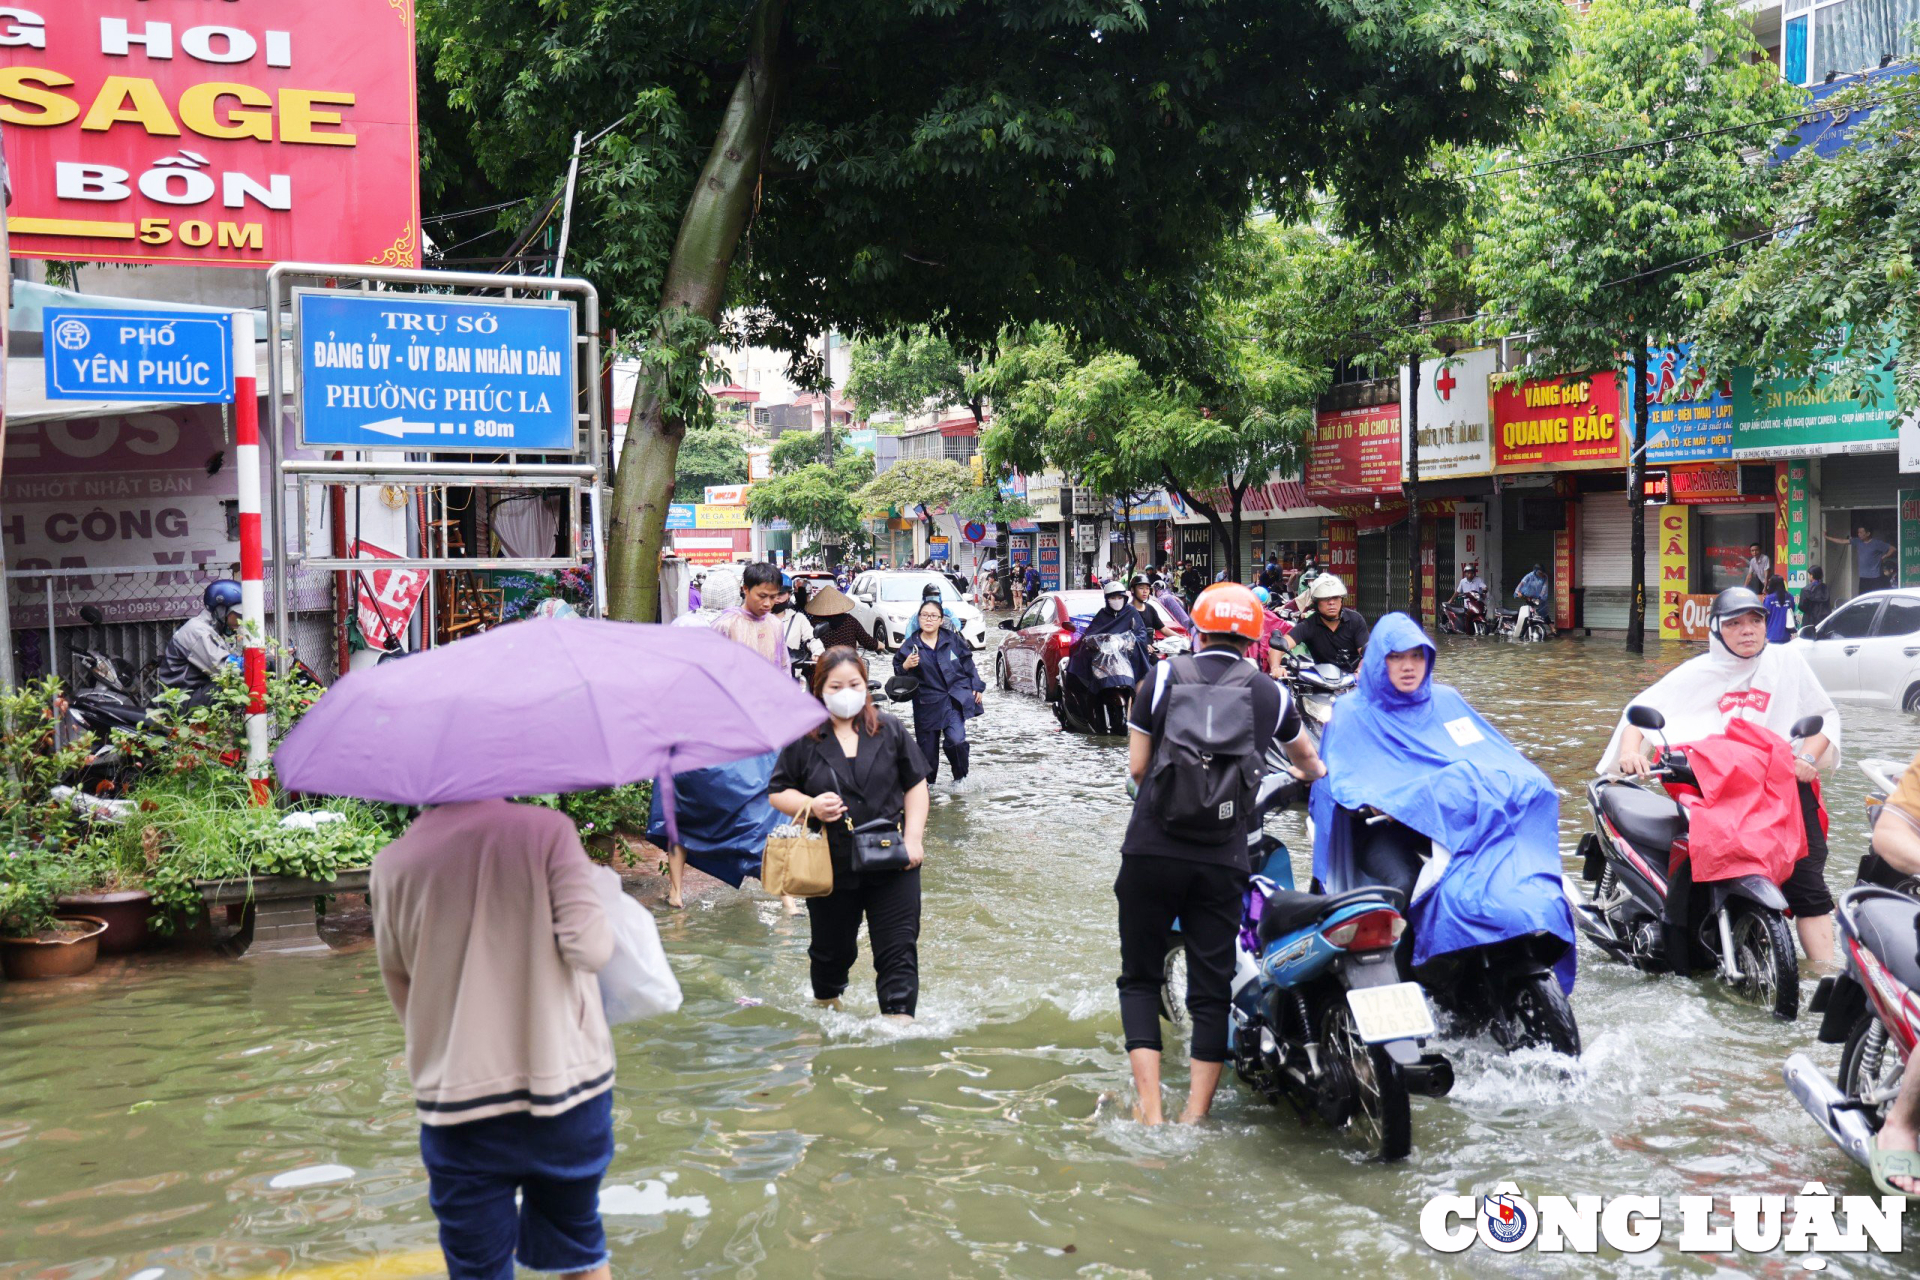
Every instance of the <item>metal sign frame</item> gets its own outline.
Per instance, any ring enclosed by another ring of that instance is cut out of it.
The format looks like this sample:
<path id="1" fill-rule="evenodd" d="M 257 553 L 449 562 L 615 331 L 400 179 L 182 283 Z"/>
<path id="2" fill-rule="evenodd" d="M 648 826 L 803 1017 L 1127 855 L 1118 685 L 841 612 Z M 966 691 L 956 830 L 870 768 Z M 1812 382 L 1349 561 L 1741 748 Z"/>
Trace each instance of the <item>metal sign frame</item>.
<path id="1" fill-rule="evenodd" d="M 512 568 L 534 570 L 575 566 L 589 558 L 594 566 L 594 612 L 604 615 L 606 605 L 604 407 L 601 396 L 600 310 L 597 290 L 587 280 L 437 271 L 352 264 L 281 262 L 267 271 L 268 400 L 271 428 L 265 432 L 271 478 L 269 512 L 273 536 L 275 638 L 284 654 L 288 638 L 288 569 L 293 563 L 333 571 L 354 571 L 374 564 L 381 568 L 464 569 Z M 495 292 L 575 297 L 585 315 L 574 317 L 575 422 L 587 434 L 587 463 L 521 462 L 510 449 L 506 463 L 410 461 L 378 464 L 358 460 L 284 459 L 283 413 L 292 408 L 298 441 L 304 439 L 303 409 L 298 393 L 298 352 L 295 348 L 295 388 L 288 388 L 283 356 L 291 325 L 292 278 L 309 277 L 328 282 L 319 292 L 356 292 L 334 287 L 339 281 L 359 281 L 360 292 L 373 293 L 373 285 L 412 285 L 445 292 L 449 301 Z M 588 497 L 589 555 L 576 560 L 420 557 L 376 561 L 290 556 L 286 526 L 285 479 L 299 484 L 301 538 L 305 536 L 306 491 L 314 484 L 382 484 L 551 487 L 577 494 L 584 485 Z"/>
<path id="2" fill-rule="evenodd" d="M 295 353 L 293 399 L 299 410 L 296 414 L 296 442 L 300 448 L 324 450 L 353 448 L 365 452 L 365 446 L 347 446 L 336 443 L 308 441 L 305 412 L 306 370 L 302 354 L 304 338 L 301 300 L 308 297 L 380 297 L 362 290 L 295 286 L 289 290 L 289 308 Z M 578 309 L 573 304 L 555 299 L 499 299 L 503 303 L 522 308 L 565 312 L 568 330 L 568 351 L 575 365 L 572 371 L 578 395 L 580 332 Z M 430 447 L 416 451 L 427 452 L 482 453 L 516 452 L 495 444 L 443 443 L 436 437 L 425 438 Z M 400 294 L 401 299 L 481 305 L 487 300 L 466 295 L 432 294 Z M 522 448 L 518 452 L 551 454 L 563 452 L 576 457 L 583 452 L 577 415 L 571 448 L 563 449 Z M 413 451 L 406 442 L 397 439 L 390 448 L 395 451 Z"/>

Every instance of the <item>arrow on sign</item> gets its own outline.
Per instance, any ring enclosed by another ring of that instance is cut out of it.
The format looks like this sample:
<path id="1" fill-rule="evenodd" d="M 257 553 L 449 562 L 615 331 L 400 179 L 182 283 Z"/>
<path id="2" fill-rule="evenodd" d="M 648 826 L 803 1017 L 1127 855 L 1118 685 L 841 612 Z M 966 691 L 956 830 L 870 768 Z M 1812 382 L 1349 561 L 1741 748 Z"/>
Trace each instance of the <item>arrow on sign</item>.
<path id="1" fill-rule="evenodd" d="M 389 436 L 398 439 L 407 435 L 420 434 L 434 434 L 435 424 L 428 422 L 408 422 L 396 416 L 382 421 L 364 424 L 364 430 Z"/>

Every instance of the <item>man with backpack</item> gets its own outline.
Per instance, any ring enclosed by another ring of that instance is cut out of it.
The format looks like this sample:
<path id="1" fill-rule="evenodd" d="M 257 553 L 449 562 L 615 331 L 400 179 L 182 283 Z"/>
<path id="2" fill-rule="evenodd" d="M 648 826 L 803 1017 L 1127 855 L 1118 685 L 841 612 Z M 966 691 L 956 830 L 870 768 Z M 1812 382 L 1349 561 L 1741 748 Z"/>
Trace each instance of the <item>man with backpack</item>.
<path id="1" fill-rule="evenodd" d="M 1250 870 L 1247 853 L 1253 800 L 1270 746 L 1279 741 L 1303 779 L 1319 778 L 1326 772 L 1287 692 L 1246 658 L 1249 646 L 1261 636 L 1265 613 L 1248 587 L 1224 582 L 1202 591 L 1191 612 L 1201 651 L 1159 663 L 1137 687 L 1129 723 L 1130 774 L 1138 788 L 1116 880 L 1122 965 L 1118 985 L 1126 1044 L 1137 1093 L 1136 1118 L 1149 1125 L 1161 1123 L 1159 996 L 1171 926 L 1178 919 L 1187 956 L 1187 1005 L 1193 1025 L 1190 1091 L 1180 1121 L 1195 1124 L 1207 1114 L 1225 1062 L 1234 945 Z"/>

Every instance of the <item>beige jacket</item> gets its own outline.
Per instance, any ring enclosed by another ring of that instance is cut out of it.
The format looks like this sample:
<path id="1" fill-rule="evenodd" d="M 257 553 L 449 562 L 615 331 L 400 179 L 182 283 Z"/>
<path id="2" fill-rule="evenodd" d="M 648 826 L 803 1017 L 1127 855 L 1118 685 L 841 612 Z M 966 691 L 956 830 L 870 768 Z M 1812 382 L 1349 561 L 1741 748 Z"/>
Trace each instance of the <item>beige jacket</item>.
<path id="1" fill-rule="evenodd" d="M 612 1087 L 614 1059 L 595 974 L 612 956 L 613 933 L 590 876 L 592 868 L 570 819 L 553 809 L 494 800 L 447 804 L 426 811 L 373 861 L 370 888 L 379 962 L 388 993 L 405 1027 L 407 1062 L 421 1124 L 451 1125 L 508 1113 L 557 1114 Z"/>

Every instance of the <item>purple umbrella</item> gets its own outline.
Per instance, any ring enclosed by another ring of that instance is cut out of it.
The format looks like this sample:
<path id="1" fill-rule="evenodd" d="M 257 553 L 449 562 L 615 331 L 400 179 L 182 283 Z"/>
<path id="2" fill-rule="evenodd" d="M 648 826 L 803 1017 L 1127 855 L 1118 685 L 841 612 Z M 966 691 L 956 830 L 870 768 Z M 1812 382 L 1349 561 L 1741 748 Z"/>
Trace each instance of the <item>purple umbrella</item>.
<path id="1" fill-rule="evenodd" d="M 513 623 L 471 639 L 346 676 L 323 696 L 286 738 L 273 760 L 280 784 L 297 791 L 418 805 L 574 791 L 614 786 L 744 759 L 784 746 L 827 719 L 822 705 L 761 655 L 712 631 L 587 619 L 539 619 Z"/>

